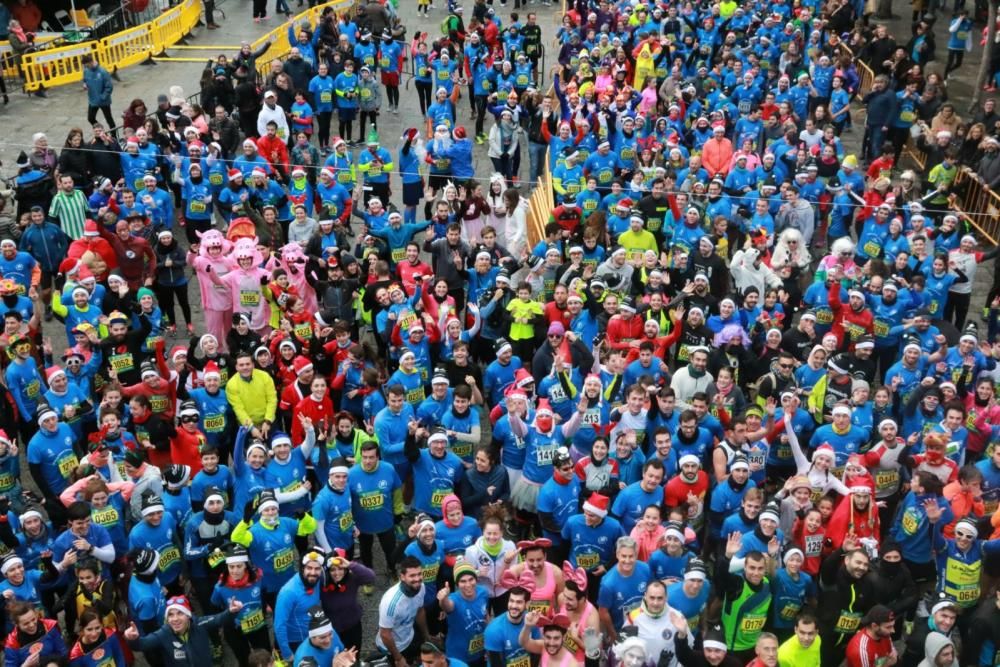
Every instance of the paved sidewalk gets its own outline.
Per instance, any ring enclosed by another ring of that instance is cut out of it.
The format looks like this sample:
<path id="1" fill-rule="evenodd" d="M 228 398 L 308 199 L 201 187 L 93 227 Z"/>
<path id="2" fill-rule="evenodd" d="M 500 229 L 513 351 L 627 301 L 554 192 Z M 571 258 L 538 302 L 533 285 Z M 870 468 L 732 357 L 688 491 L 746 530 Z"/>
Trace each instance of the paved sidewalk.
<path id="1" fill-rule="evenodd" d="M 15 160 L 20 150 L 30 147 L 32 134 L 41 131 L 48 135 L 50 144 L 57 149 L 63 145 L 70 128 L 81 127 L 88 138 L 90 132 L 86 117 L 86 93 L 80 84 L 50 89 L 46 99 L 26 96 L 19 92 L 11 92 L 9 105 L 0 109 L 0 114 L 4 127 L 0 140 L 0 173 L 12 176 L 15 172 Z M 175 85 L 182 86 L 186 97 L 199 91 L 198 82 L 206 61 L 224 52 L 231 58 L 237 51 L 216 49 L 198 50 L 171 50 L 170 56 L 202 59 L 198 62 L 162 62 L 153 66 L 139 65 L 119 71 L 121 82 L 115 83 L 112 110 L 118 120 L 133 98 L 143 99 L 149 108 L 155 108 L 157 96 Z M 187 43 L 191 46 L 214 45 L 237 46 L 244 40 L 253 40 L 277 26 L 284 18 L 270 17 L 266 23 L 256 24 L 251 21 L 251 0 L 230 0 L 220 5 L 227 18 L 215 17 L 222 29 L 210 31 L 203 27 L 196 28 Z M 400 114 L 384 113 L 379 117 L 379 134 L 384 146 L 395 155 L 403 130 L 408 127 L 424 127 L 415 91 L 411 83 L 409 88 L 401 88 Z M 440 36 L 440 23 L 446 16 L 446 0 L 437 0 L 429 18 L 417 17 L 415 0 L 401 0 L 399 11 L 410 40 L 417 30 L 428 32 L 432 40 Z M 558 22 L 559 6 L 547 7 L 539 3 L 520 9 L 520 21 L 524 22 L 528 9 L 537 13 L 547 51 L 551 53 L 551 45 Z M 484 145 L 475 148 L 477 175 L 486 181 L 493 170 Z M 467 99 L 462 98 L 458 106 L 458 123 L 472 127 Z M 495 5 L 504 25 L 510 25 L 511 0 L 505 8 Z M 526 146 L 522 146 L 522 174 L 527 175 L 528 161 Z M 295 15 L 306 7 L 297 7 L 296 0 L 289 0 Z M 466 0 L 466 21 L 471 14 L 472 0 Z M 394 200 L 398 199 L 401 188 L 396 186 Z M 492 119 L 486 118 L 487 130 L 492 124 Z M 269 4 L 269 10 L 273 10 L 273 0 Z"/>

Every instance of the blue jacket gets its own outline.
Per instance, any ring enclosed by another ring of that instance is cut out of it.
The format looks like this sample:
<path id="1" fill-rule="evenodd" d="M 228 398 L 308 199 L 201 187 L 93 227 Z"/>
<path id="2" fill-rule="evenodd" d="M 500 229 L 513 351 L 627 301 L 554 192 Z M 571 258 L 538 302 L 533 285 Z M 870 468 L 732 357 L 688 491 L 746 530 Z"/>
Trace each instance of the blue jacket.
<path id="1" fill-rule="evenodd" d="M 88 105 L 92 107 L 110 106 L 112 102 L 111 97 L 114 86 L 113 80 L 108 72 L 101 65 L 96 65 L 95 67 L 83 67 L 83 80 L 87 89 Z"/>
<path id="2" fill-rule="evenodd" d="M 322 582 L 307 590 L 301 576 L 297 575 L 286 582 L 282 587 L 278 594 L 274 612 L 274 625 L 275 639 L 279 652 L 283 656 L 294 655 L 289 645 L 293 642 L 300 643 L 308 639 L 308 610 L 313 606 L 320 604 L 320 590 Z"/>
<path id="3" fill-rule="evenodd" d="M 439 153 L 441 157 L 445 157 L 451 160 L 451 172 L 455 179 L 460 179 L 465 180 L 473 178 L 475 175 L 472 158 L 472 150 L 473 144 L 471 139 L 457 139 L 450 147 Z"/>
<path id="4" fill-rule="evenodd" d="M 30 224 L 24 231 L 20 240 L 20 250 L 27 252 L 37 261 L 43 270 L 52 273 L 57 272 L 59 264 L 65 259 L 69 243 L 69 239 L 59 226 L 46 220 L 40 225 Z"/>
<path id="5" fill-rule="evenodd" d="M 18 639 L 16 630 L 12 630 L 6 639 L 4 646 L 4 664 L 10 667 L 19 667 L 32 655 L 37 653 L 41 657 L 48 657 L 65 656 L 68 652 L 57 622 L 49 619 L 40 619 L 46 631 L 42 638 L 37 641 L 27 645 L 22 645 Z"/>

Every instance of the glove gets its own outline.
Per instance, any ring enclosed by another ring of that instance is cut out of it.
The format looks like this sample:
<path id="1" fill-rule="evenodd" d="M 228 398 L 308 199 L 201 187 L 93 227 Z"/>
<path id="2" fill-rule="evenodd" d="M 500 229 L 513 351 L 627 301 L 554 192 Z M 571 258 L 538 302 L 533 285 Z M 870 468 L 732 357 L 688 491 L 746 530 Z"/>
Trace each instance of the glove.
<path id="1" fill-rule="evenodd" d="M 252 499 L 245 504 L 243 514 L 243 521 L 248 524 L 252 522 L 255 511 L 255 503 Z"/>

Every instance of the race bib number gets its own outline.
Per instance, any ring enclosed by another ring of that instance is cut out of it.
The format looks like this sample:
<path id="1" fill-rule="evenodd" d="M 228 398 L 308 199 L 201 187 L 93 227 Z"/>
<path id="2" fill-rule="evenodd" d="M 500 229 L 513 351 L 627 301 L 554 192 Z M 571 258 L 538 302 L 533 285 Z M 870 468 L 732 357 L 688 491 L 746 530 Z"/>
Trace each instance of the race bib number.
<path id="1" fill-rule="evenodd" d="M 214 433 L 219 433 L 223 431 L 225 426 L 225 415 L 207 415 L 203 417 L 203 428 L 205 432 Z"/>
<path id="2" fill-rule="evenodd" d="M 120 516 L 117 510 L 112 507 L 108 507 L 98 510 L 91 511 L 91 519 L 93 523 L 102 527 L 106 528 L 115 524 L 119 521 Z"/>
<path id="3" fill-rule="evenodd" d="M 899 480 L 899 474 L 897 470 L 884 470 L 876 472 L 875 477 L 876 491 L 879 492 L 889 490 L 893 490 L 897 487 Z"/>
<path id="4" fill-rule="evenodd" d="M 332 103 L 332 91 L 325 90 L 320 92 L 320 102 L 326 104 Z"/>
<path id="5" fill-rule="evenodd" d="M 920 525 L 920 519 L 917 515 L 916 509 L 909 508 L 905 511 L 901 520 L 901 524 L 904 531 L 907 535 L 915 535 Z"/>
<path id="6" fill-rule="evenodd" d="M 121 354 L 111 355 L 109 359 L 110 366 L 116 373 L 120 373 L 130 371 L 134 369 L 134 362 L 133 355 L 127 352 Z"/>
<path id="7" fill-rule="evenodd" d="M 308 339 L 312 337 L 313 330 L 311 322 L 304 322 L 296 325 L 293 329 L 294 335 L 300 339 Z"/>
<path id="8" fill-rule="evenodd" d="M 379 59 L 379 66 L 383 68 L 387 68 L 389 66 L 390 62 L 389 58 L 385 57 L 383 57 Z"/>
<path id="9" fill-rule="evenodd" d="M 405 259 L 406 253 L 405 248 L 394 248 L 391 252 L 391 258 L 394 263 L 398 263 Z"/>
<path id="10" fill-rule="evenodd" d="M 483 651 L 484 647 L 484 636 L 482 633 L 475 635 L 470 639 L 468 647 L 468 652 L 471 656 Z"/>
<path id="11" fill-rule="evenodd" d="M 223 177 L 221 173 L 216 173 L 209 174 L 209 183 L 214 186 L 221 186 L 223 183 Z"/>
<path id="12" fill-rule="evenodd" d="M 161 395 L 152 395 L 150 398 L 151 407 L 153 412 L 159 414 L 164 412 L 167 410 L 169 401 L 167 396 Z"/>
<path id="13" fill-rule="evenodd" d="M 833 319 L 833 315 L 832 311 L 828 308 L 818 308 L 816 311 L 817 322 L 821 324 L 827 325 L 832 323 Z"/>
<path id="14" fill-rule="evenodd" d="M 211 552 L 208 557 L 207 560 L 209 567 L 213 569 L 221 564 L 225 559 L 225 554 L 220 550 L 216 549 Z"/>
<path id="15" fill-rule="evenodd" d="M 354 524 L 353 516 L 352 511 L 348 510 L 343 513 L 340 516 L 338 524 L 341 532 L 347 532 L 352 528 Z"/>
<path id="16" fill-rule="evenodd" d="M 255 308 L 259 305 L 261 296 L 259 291 L 251 290 L 241 290 L 239 300 L 241 306 Z"/>
<path id="17" fill-rule="evenodd" d="M 206 205 L 201 201 L 194 200 L 189 203 L 190 212 L 195 213 L 204 213 L 206 210 Z"/>
<path id="18" fill-rule="evenodd" d="M 273 568 L 274 572 L 279 573 L 291 568 L 295 559 L 294 549 L 287 547 L 278 551 L 272 558 Z"/>
<path id="19" fill-rule="evenodd" d="M 418 404 L 423 401 L 425 397 L 424 392 L 423 386 L 407 391 L 406 396 L 407 401 L 412 404 Z"/>
<path id="20" fill-rule="evenodd" d="M 779 613 L 779 617 L 783 620 L 789 621 L 794 620 L 802 606 L 794 603 L 787 603 Z"/>
<path id="21" fill-rule="evenodd" d="M 259 607 L 247 614 L 240 619 L 240 628 L 243 633 L 250 633 L 264 626 L 265 620 L 263 609 Z"/>
<path id="22" fill-rule="evenodd" d="M 873 240 L 869 240 L 864 243 L 863 248 L 866 255 L 870 257 L 878 257 L 881 252 L 881 245 L 877 241 Z"/>
<path id="23" fill-rule="evenodd" d="M 341 169 L 337 173 L 337 179 L 339 183 L 344 184 L 351 183 L 351 175 L 349 171 Z"/>
<path id="24" fill-rule="evenodd" d="M 594 410 L 588 410 L 582 417 L 581 421 L 583 425 L 598 426 L 601 422 L 600 410 L 592 409 Z"/>
<path id="25" fill-rule="evenodd" d="M 6 492 L 13 488 L 16 481 L 13 475 L 9 473 L 0 473 L 0 492 Z"/>
<path id="26" fill-rule="evenodd" d="M 916 120 L 916 115 L 912 110 L 907 110 L 900 113 L 900 121 L 907 123 L 912 123 Z"/>
<path id="27" fill-rule="evenodd" d="M 856 632 L 861 622 L 861 613 L 842 611 L 835 624 L 834 629 L 837 633 L 847 634 Z"/>
<path id="28" fill-rule="evenodd" d="M 431 499 L 431 506 L 437 509 L 441 508 L 443 499 L 454 492 L 452 488 L 447 488 L 443 489 L 436 489 L 432 492 Z"/>
<path id="29" fill-rule="evenodd" d="M 385 505 L 385 496 L 379 491 L 362 493 L 359 498 L 359 504 L 361 508 L 367 511 L 378 511 Z"/>
<path id="30" fill-rule="evenodd" d="M 536 452 L 536 461 L 538 466 L 548 466 L 552 465 L 553 458 L 557 448 L 555 445 L 551 445 L 543 447 L 539 447 Z"/>
<path id="31" fill-rule="evenodd" d="M 766 615 L 756 614 L 750 615 L 748 614 L 742 619 L 740 628 L 743 633 L 756 633 L 763 630 L 766 619 Z"/>
<path id="32" fill-rule="evenodd" d="M 435 582 L 438 576 L 440 568 L 440 562 L 434 562 L 422 565 L 423 582 L 427 583 L 431 583 Z"/>
<path id="33" fill-rule="evenodd" d="M 541 614 L 547 614 L 551 608 L 551 602 L 548 600 L 530 600 L 527 606 L 529 611 L 535 611 Z"/>
<path id="34" fill-rule="evenodd" d="M 364 87 L 361 91 L 361 95 L 360 95 L 362 99 L 367 99 L 371 98 L 372 94 L 370 90 Z"/>
<path id="35" fill-rule="evenodd" d="M 159 568 L 160 572 L 165 572 L 173 565 L 180 562 L 181 557 L 179 549 L 175 546 L 171 545 L 160 552 Z"/>
<path id="36" fill-rule="evenodd" d="M 60 474 L 63 478 L 68 480 L 79 465 L 77 460 L 71 451 L 65 451 L 56 459 L 56 466 Z"/>
<path id="37" fill-rule="evenodd" d="M 874 325 L 874 332 L 876 337 L 884 338 L 889 335 L 890 326 L 887 322 L 880 320 L 875 320 Z"/>
<path id="38" fill-rule="evenodd" d="M 42 387 L 41 383 L 37 380 L 33 380 L 27 384 L 29 385 L 24 388 L 24 395 L 30 398 L 37 398 L 42 392 Z"/>
<path id="39" fill-rule="evenodd" d="M 583 554 L 578 554 L 576 558 L 577 566 L 589 571 L 600 565 L 600 556 L 595 553 L 587 553 Z"/>
<path id="40" fill-rule="evenodd" d="M 634 148 L 630 147 L 624 147 L 620 153 L 620 157 L 624 160 L 634 160 L 636 156 L 636 152 Z"/>
<path id="41" fill-rule="evenodd" d="M 472 454 L 472 443 L 462 442 L 456 442 L 451 448 L 452 452 L 460 458 L 465 459 L 471 458 Z"/>

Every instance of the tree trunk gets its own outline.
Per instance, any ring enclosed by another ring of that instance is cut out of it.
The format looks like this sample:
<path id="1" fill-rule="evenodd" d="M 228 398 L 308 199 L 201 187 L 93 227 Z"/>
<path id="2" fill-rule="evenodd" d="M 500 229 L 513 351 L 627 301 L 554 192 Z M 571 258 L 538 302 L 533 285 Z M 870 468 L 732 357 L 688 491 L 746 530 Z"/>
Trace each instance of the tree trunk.
<path id="1" fill-rule="evenodd" d="M 984 85 L 986 85 L 988 80 L 995 46 L 997 10 L 998 0 L 989 0 L 988 4 L 987 33 L 983 53 L 970 104 L 970 112 L 975 112 L 979 107 Z"/>
<path id="2" fill-rule="evenodd" d="M 882 20 L 889 20 L 893 18 L 892 9 L 893 0 L 878 0 L 875 14 L 875 18 Z"/>

